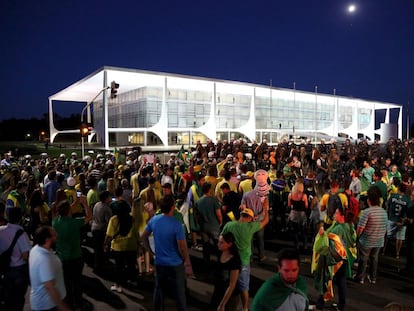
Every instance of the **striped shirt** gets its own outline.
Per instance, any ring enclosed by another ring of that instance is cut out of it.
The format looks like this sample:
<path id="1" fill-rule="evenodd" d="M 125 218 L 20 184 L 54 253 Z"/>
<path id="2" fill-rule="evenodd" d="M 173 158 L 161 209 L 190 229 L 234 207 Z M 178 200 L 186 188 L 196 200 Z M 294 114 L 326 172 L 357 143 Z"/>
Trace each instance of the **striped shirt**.
<path id="1" fill-rule="evenodd" d="M 363 211 L 358 224 L 358 231 L 362 228 L 363 230 L 360 236 L 359 241 L 363 246 L 367 248 L 380 247 L 384 247 L 384 237 L 386 232 L 387 222 L 388 217 L 386 212 L 383 208 L 376 206 L 372 206 Z"/>

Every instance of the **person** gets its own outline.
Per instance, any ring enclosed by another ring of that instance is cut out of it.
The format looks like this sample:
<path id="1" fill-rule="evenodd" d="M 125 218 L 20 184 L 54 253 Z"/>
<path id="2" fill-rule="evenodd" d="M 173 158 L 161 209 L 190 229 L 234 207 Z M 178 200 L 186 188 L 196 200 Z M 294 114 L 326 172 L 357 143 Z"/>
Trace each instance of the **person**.
<path id="1" fill-rule="evenodd" d="M 238 283 L 242 304 L 243 311 L 248 310 L 248 305 L 250 277 L 250 261 L 252 253 L 251 245 L 254 233 L 264 228 L 269 221 L 269 217 L 268 213 L 269 209 L 269 203 L 266 197 L 263 203 L 263 212 L 264 218 L 259 222 L 254 221 L 255 215 L 251 209 L 247 208 L 241 210 L 240 219 L 237 221 L 228 222 L 224 227 L 221 234 L 225 234 L 230 231 L 235 237 L 236 245 L 238 249 L 241 260 L 241 271 L 239 275 Z"/>
<path id="2" fill-rule="evenodd" d="M 177 310 L 186 310 L 185 279 L 185 265 L 190 265 L 185 235 L 182 225 L 173 215 L 175 210 L 175 199 L 171 196 L 164 196 L 161 201 L 160 205 L 162 214 L 156 215 L 148 222 L 142 235 L 144 246 L 155 258 L 155 284 L 153 300 L 154 310 L 164 310 L 164 298 L 166 287 L 168 281 L 172 282 L 172 287 L 175 298 Z M 150 249 L 148 237 L 152 232 L 154 237 L 155 250 Z"/>
<path id="3" fill-rule="evenodd" d="M 14 311 L 23 310 L 25 301 L 25 294 L 29 284 L 28 265 L 28 258 L 31 245 L 29 238 L 20 225 L 22 218 L 22 210 L 19 208 L 14 208 L 9 211 L 9 223 L 0 227 L 0 254 L 7 250 L 10 246 L 16 234 L 20 231 L 21 232 L 17 239 L 11 255 L 10 267 L 1 281 L 4 287 L 4 297 L 0 297 L 4 300 L 6 310 Z"/>
<path id="4" fill-rule="evenodd" d="M 367 202 L 369 207 L 364 210 L 359 220 L 357 228 L 358 242 L 357 246 L 358 248 L 358 254 L 359 260 L 357 273 L 354 279 L 358 283 L 363 284 L 366 276 L 366 270 L 368 265 L 368 261 L 370 258 L 370 274 L 368 275 L 368 279 L 371 283 L 376 284 L 378 261 L 378 257 L 380 250 L 384 245 L 384 239 L 386 231 L 387 221 L 387 213 L 380 205 L 381 190 L 377 187 L 372 187 L 368 189 L 367 194 L 368 199 Z"/>
<path id="5" fill-rule="evenodd" d="M 237 282 L 241 267 L 241 263 L 234 236 L 231 232 L 219 236 L 217 247 L 220 252 L 220 254 L 214 270 L 214 291 L 211 300 L 211 304 L 214 310 L 222 311 L 226 310 L 227 311 L 237 310 L 239 302 L 239 290 L 237 286 Z"/>
<path id="6" fill-rule="evenodd" d="M 203 257 L 204 261 L 208 264 L 210 263 L 210 257 L 213 253 L 217 254 L 216 246 L 220 232 L 220 226 L 222 225 L 223 219 L 221 211 L 221 207 L 219 202 L 215 196 L 211 195 L 211 185 L 208 183 L 203 183 L 202 188 L 203 196 L 195 203 L 194 207 L 194 211 L 197 222 L 200 226 L 200 232 L 202 239 L 203 245 Z"/>
<path id="7" fill-rule="evenodd" d="M 412 191 L 410 195 L 410 199 L 413 204 L 411 206 L 408 210 L 407 213 L 407 217 L 405 221 L 406 227 L 407 225 L 406 236 L 406 260 L 405 267 L 402 271 L 403 274 L 413 277 L 414 273 L 414 191 Z"/>
<path id="8" fill-rule="evenodd" d="M 56 231 L 51 226 L 41 226 L 36 230 L 35 237 L 35 245 L 31 250 L 29 256 L 29 271 L 31 288 L 30 295 L 30 303 L 32 311 L 50 310 L 69 311 L 71 310 L 64 300 L 66 293 L 63 274 L 62 264 L 59 258 L 53 251 L 56 245 L 57 239 Z"/>
<path id="9" fill-rule="evenodd" d="M 302 239 L 304 249 L 307 249 L 307 236 L 305 228 L 307 220 L 306 212 L 305 212 L 308 208 L 308 198 L 304 191 L 304 187 L 303 178 L 298 178 L 288 197 L 288 206 L 292 208 L 289 215 L 289 222 L 292 228 L 292 232 L 294 236 L 294 240 L 296 248 L 299 249 L 299 242 L 300 236 Z"/>
<path id="10" fill-rule="evenodd" d="M 253 211 L 255 219 L 260 221 L 263 220 L 267 212 L 264 208 L 265 200 L 267 205 L 269 205 L 268 196 L 270 188 L 267 182 L 268 176 L 268 172 L 262 169 L 260 169 L 255 172 L 254 177 L 256 185 L 252 191 L 248 192 L 243 195 L 240 207 L 241 210 L 247 208 Z M 258 246 L 258 260 L 261 262 L 267 259 L 264 253 L 264 226 L 254 234 L 255 239 L 256 238 Z"/>
<path id="11" fill-rule="evenodd" d="M 23 215 L 28 214 L 29 214 L 27 208 L 25 193 L 26 193 L 28 186 L 27 182 L 19 181 L 16 186 L 16 189 L 11 191 L 8 195 L 7 197 L 6 206 L 6 216 L 8 217 L 9 210 L 12 208 L 21 208 L 22 210 Z"/>
<path id="12" fill-rule="evenodd" d="M 97 202 L 93 208 L 92 215 L 92 222 L 91 227 L 93 239 L 94 251 L 94 268 L 97 272 L 102 269 L 105 262 L 105 255 L 103 251 L 105 236 L 107 228 L 109 221 L 112 216 L 112 211 L 109 205 L 111 202 L 111 196 L 110 192 L 106 190 L 99 194 L 100 202 Z"/>
<path id="13" fill-rule="evenodd" d="M 314 277 L 315 286 L 318 290 L 320 295 L 316 304 L 316 310 L 322 310 L 325 305 L 325 301 L 332 299 L 334 296 L 332 283 L 335 282 L 338 287 L 338 294 L 339 298 L 337 308 L 339 310 L 344 310 L 346 303 L 347 284 L 346 280 L 352 276 L 352 267 L 356 257 L 356 235 L 353 221 L 355 216 L 347 212 L 342 208 L 338 208 L 335 213 L 334 218 L 334 223 L 325 232 L 322 226 L 320 229 L 319 236 L 315 240 L 312 268 L 315 278 Z M 329 245 L 321 247 L 321 235 L 325 238 Z"/>
<path id="14" fill-rule="evenodd" d="M 406 228 L 404 221 L 407 215 L 407 211 L 412 205 L 410 198 L 405 194 L 406 188 L 404 184 L 400 183 L 398 187 L 398 193 L 391 195 L 386 204 L 388 213 L 387 232 L 387 238 L 384 244 L 383 253 L 385 253 L 388 240 L 395 236 L 396 240 L 396 258 L 399 259 L 399 257 L 403 242 L 405 240 Z"/>
<path id="15" fill-rule="evenodd" d="M 298 251 L 293 249 L 283 249 L 278 254 L 278 272 L 263 283 L 257 292 L 253 300 L 250 310 L 253 311 L 276 310 L 303 311 L 308 310 L 309 302 L 307 295 L 307 284 L 305 279 L 299 274 L 300 270 L 300 259 Z"/>
<path id="16" fill-rule="evenodd" d="M 139 230 L 136 223 L 130 213 L 130 208 L 127 202 L 120 200 L 118 208 L 118 213 L 110 218 L 107 229 L 104 244 L 104 251 L 109 251 L 109 244 L 115 258 L 116 274 L 115 284 L 111 285 L 111 290 L 120 293 L 124 292 L 122 286 L 129 280 L 133 282 L 135 281 L 136 271 L 136 256 L 138 249 L 140 239 Z"/>
<path id="17" fill-rule="evenodd" d="M 82 298 L 81 276 L 84 264 L 82 256 L 81 243 L 81 230 L 84 225 L 89 222 L 90 217 L 85 217 L 73 218 L 71 214 L 71 206 L 68 200 L 63 200 L 57 204 L 57 210 L 58 216 L 52 220 L 52 226 L 58 236 L 56 247 L 57 254 L 61 260 L 64 276 L 64 281 L 67 294 L 65 301 L 67 301 L 68 305 L 75 309 L 87 304 Z"/>
<path id="18" fill-rule="evenodd" d="M 230 221 L 238 220 L 240 217 L 240 208 L 241 198 L 240 194 L 236 193 L 237 192 L 232 191 L 228 183 L 225 183 L 221 185 L 221 189 L 223 193 L 223 203 L 221 207 L 222 211 L 223 219 L 223 224 L 224 224 Z"/>
<path id="19" fill-rule="evenodd" d="M 326 211 L 326 215 L 324 221 L 324 226 L 326 230 L 332 223 L 333 219 L 336 209 L 341 208 L 346 209 L 348 205 L 348 200 L 345 194 L 339 192 L 339 186 L 338 181 L 334 180 L 330 182 L 330 192 L 326 193 L 322 196 L 320 204 L 321 208 L 321 212 Z"/>

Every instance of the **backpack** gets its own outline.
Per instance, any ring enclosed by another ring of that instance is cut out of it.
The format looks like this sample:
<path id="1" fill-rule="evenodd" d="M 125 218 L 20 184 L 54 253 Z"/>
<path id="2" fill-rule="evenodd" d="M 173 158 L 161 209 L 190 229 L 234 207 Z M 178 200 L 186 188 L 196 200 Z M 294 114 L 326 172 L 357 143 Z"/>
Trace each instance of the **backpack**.
<path id="1" fill-rule="evenodd" d="M 327 210 L 327 215 L 332 222 L 335 213 L 338 208 L 342 210 L 343 206 L 338 194 L 330 194 L 328 199 Z"/>
<path id="2" fill-rule="evenodd" d="M 23 233 L 24 231 L 20 228 L 16 233 L 11 244 L 7 250 L 0 254 L 0 277 L 3 278 L 4 274 L 8 271 L 10 267 L 11 257 L 13 250 L 18 239 Z"/>
<path id="3" fill-rule="evenodd" d="M 359 215 L 360 209 L 358 200 L 352 195 L 347 195 L 348 201 L 348 207 L 345 211 L 345 218 L 351 220 L 352 220 L 353 223 L 355 223 Z"/>

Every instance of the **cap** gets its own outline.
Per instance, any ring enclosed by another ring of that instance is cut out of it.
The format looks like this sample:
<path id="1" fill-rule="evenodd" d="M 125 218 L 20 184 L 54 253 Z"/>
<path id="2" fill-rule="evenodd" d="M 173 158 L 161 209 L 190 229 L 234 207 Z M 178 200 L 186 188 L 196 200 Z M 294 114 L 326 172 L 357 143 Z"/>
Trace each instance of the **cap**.
<path id="1" fill-rule="evenodd" d="M 68 177 L 67 180 L 67 185 L 70 187 L 72 187 L 76 185 L 76 181 L 74 177 Z"/>
<path id="2" fill-rule="evenodd" d="M 246 208 L 242 210 L 241 213 L 241 214 L 249 216 L 253 218 L 254 218 L 254 213 L 251 209 L 247 208 Z"/>

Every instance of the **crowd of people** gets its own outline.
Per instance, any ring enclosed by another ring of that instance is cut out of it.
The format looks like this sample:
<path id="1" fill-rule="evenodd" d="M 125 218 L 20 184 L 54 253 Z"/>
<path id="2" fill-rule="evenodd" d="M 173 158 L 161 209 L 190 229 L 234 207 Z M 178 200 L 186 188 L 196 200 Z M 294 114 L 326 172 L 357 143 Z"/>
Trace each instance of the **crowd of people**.
<path id="1" fill-rule="evenodd" d="M 344 310 L 346 305 L 346 284 L 348 278 L 362 284 L 366 281 L 376 284 L 378 255 L 385 252 L 390 240 L 395 239 L 395 257 L 399 257 L 405 242 L 406 262 L 405 273 L 412 275 L 414 267 L 414 188 L 412 183 L 414 171 L 414 141 L 391 140 L 386 144 L 361 142 L 356 145 L 347 140 L 340 146 L 333 140 L 315 145 L 308 140 L 297 144 L 288 140 L 271 147 L 264 139 L 261 143 L 247 144 L 246 140 L 239 139 L 226 142 L 208 140 L 204 145 L 198 141 L 192 150 L 172 153 L 164 163 L 154 154 L 141 154 L 136 150 L 125 150 L 124 154 L 108 152 L 79 159 L 75 152 L 54 159 L 43 153 L 38 159 L 29 155 L 18 157 L 11 152 L 5 154 L 1 160 L 0 231 L 0 254 L 9 247 L 17 232 L 24 230 L 13 249 L 10 265 L 3 278 L 3 302 L 8 310 L 22 310 L 29 281 L 31 285 L 30 303 L 33 310 L 86 310 L 88 306 L 82 295 L 80 280 L 84 263 L 81 246 L 90 231 L 94 252 L 94 271 L 98 273 L 108 268 L 109 256 L 115 260 L 116 279 L 110 290 L 121 293 L 127 283 L 139 282 L 139 276 L 155 273 L 154 310 L 163 310 L 167 280 L 172 284 L 177 310 L 186 310 L 185 278 L 193 274 L 188 248 L 202 252 L 206 266 L 217 279 L 211 305 L 217 310 L 236 310 L 240 302 L 242 310 L 249 310 L 250 264 L 255 260 L 265 262 L 264 241 L 266 236 L 291 239 L 293 248 L 280 253 L 277 275 L 263 284 L 253 301 L 250 310 L 307 310 L 309 306 L 305 283 L 299 276 L 299 252 L 313 247 L 312 269 L 316 287 L 320 294 L 315 310 L 322 310 L 326 301 L 334 298 L 333 283 L 338 285 L 338 310 Z M 352 275 L 354 262 L 358 263 L 356 273 Z M 279 295 L 271 292 L 277 287 Z"/>

